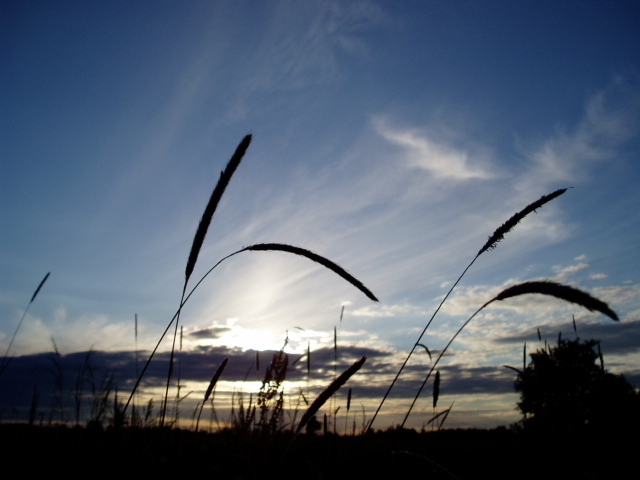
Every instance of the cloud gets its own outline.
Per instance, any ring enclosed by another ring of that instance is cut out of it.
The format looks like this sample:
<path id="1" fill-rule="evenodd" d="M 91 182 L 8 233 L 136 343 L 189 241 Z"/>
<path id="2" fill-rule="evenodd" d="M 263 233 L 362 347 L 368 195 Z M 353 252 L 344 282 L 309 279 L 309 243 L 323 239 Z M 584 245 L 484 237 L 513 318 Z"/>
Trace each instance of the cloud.
<path id="1" fill-rule="evenodd" d="M 213 325 L 212 327 L 198 330 L 189 333 L 188 336 L 197 339 L 203 339 L 207 340 L 212 339 L 218 339 L 226 333 L 231 331 L 231 327 L 227 326 Z"/>
<path id="2" fill-rule="evenodd" d="M 51 350 L 54 341 L 60 352 L 70 352 L 83 351 L 88 348 L 92 348 L 108 350 L 125 348 L 130 345 L 134 346 L 133 322 L 126 322 L 120 321 L 109 315 L 97 313 L 69 313 L 65 307 L 58 307 L 53 310 L 51 318 L 27 315 L 20 331 L 16 337 L 11 352 L 17 355 L 32 353 L 45 352 Z"/>
<path id="3" fill-rule="evenodd" d="M 34 385 L 45 386 L 51 384 L 54 377 L 51 368 L 52 362 L 58 366 L 63 374 L 62 391 L 71 391 L 74 387 L 80 365 L 89 365 L 92 373 L 86 382 L 85 388 L 90 391 L 92 382 L 97 381 L 104 375 L 113 373 L 115 383 L 121 388 L 135 381 L 139 367 L 136 358 L 145 359 L 149 352 L 122 351 L 118 352 L 94 351 L 84 351 L 57 356 L 53 352 L 15 357 L 3 377 L 8 394 L 0 397 L 0 408 L 14 408 L 27 411 L 31 401 Z M 222 347 L 202 347 L 196 350 L 180 352 L 179 358 L 181 377 L 181 382 L 199 382 L 197 388 L 205 389 L 213 373 L 227 356 L 229 361 L 221 378 L 223 382 L 240 382 L 244 389 L 249 387 L 247 382 L 260 382 L 274 351 L 263 351 L 259 353 L 259 366 L 258 370 L 256 352 Z M 378 402 L 388 386 L 388 381 L 397 369 L 392 352 L 367 347 L 345 346 L 340 348 L 336 371 L 343 372 L 356 360 L 366 355 L 367 361 L 361 371 L 348 384 L 358 391 L 357 398 Z M 440 369 L 447 394 L 503 393 L 511 391 L 510 373 L 503 368 L 494 366 L 474 367 L 455 365 L 443 365 Z M 334 378 L 334 352 L 332 347 L 311 351 L 311 377 L 318 392 Z M 409 365 L 394 390 L 395 397 L 412 398 L 424 377 L 424 365 Z M 170 355 L 166 352 L 156 354 L 147 371 L 141 390 L 145 390 L 156 383 L 160 386 L 165 379 Z M 305 356 L 290 353 L 286 382 L 305 381 L 307 373 Z M 296 386 L 285 385 L 285 389 L 296 391 Z M 194 397 L 199 397 L 201 392 L 194 392 Z M 233 389 L 238 385 L 229 385 Z M 219 390 L 226 388 L 219 385 Z"/>
<path id="4" fill-rule="evenodd" d="M 464 148 L 456 146 L 426 131 L 414 128 L 400 128 L 391 126 L 387 121 L 377 117 L 373 122 L 377 132 L 388 142 L 401 147 L 404 151 L 406 161 L 409 166 L 426 170 L 438 179 L 445 179 L 461 181 L 473 179 L 481 179 L 485 180 L 493 177 L 486 166 L 486 153 L 483 153 L 479 147 L 475 147 L 473 152 L 469 147 Z"/>
<path id="5" fill-rule="evenodd" d="M 379 7 L 366 2 L 350 3 L 336 2 L 306 3 L 293 10 L 288 2 L 276 2 L 270 9 L 265 19 L 266 28 L 253 62 L 255 74 L 246 83 L 247 91 L 254 92 L 292 90 L 334 81 L 341 69 L 342 56 L 351 59 L 370 56 L 370 48 L 363 33 L 388 22 L 384 13 Z"/>
<path id="6" fill-rule="evenodd" d="M 582 339 L 596 339 L 602 342 L 605 355 L 614 354 L 640 353 L 640 320 L 617 323 L 613 329 L 610 324 L 602 323 L 592 323 L 586 324 L 577 322 L 577 335 Z M 525 342 L 531 343 L 538 342 L 537 332 L 539 328 L 542 340 L 553 341 L 558 338 L 559 331 L 563 337 L 573 334 L 573 322 L 569 320 L 565 322 L 528 329 L 522 332 L 508 334 L 494 341 L 498 343 L 512 343 L 521 345 Z"/>
<path id="7" fill-rule="evenodd" d="M 502 301 L 494 302 L 480 314 L 482 318 L 491 322 L 491 330 L 494 341 L 501 342 L 505 339 L 516 339 L 520 341 L 537 337 L 536 328 L 544 332 L 552 331 L 556 335 L 560 331 L 569 333 L 573 331 L 572 322 L 566 323 L 567 319 L 575 318 L 582 328 L 601 325 L 603 329 L 619 328 L 619 323 L 606 320 L 598 312 L 590 312 L 574 304 L 568 303 L 551 297 L 539 295 L 525 295 Z M 502 290 L 525 280 L 512 278 L 499 285 L 477 285 L 469 287 L 459 287 L 456 292 L 442 308 L 443 313 L 458 316 L 468 316 L 489 299 L 494 297 Z M 640 294 L 640 285 L 612 285 L 586 289 L 580 285 L 576 286 L 605 302 L 622 318 L 621 322 L 633 322 L 638 318 L 634 303 Z M 574 265 L 552 267 L 556 274 L 543 279 L 565 283 L 579 272 L 588 268 L 587 264 L 579 263 Z M 484 326 L 485 322 L 471 322 L 467 328 L 466 340 L 469 346 L 475 342 L 488 337 Z M 601 331 L 599 339 L 604 335 Z"/>
<path id="8" fill-rule="evenodd" d="M 532 169 L 522 180 L 522 184 L 530 184 L 583 181 L 589 177 L 590 167 L 595 163 L 612 159 L 623 145 L 636 137 L 640 129 L 640 86 L 616 77 L 610 85 L 590 98 L 586 103 L 583 117 L 572 131 L 567 132 L 560 129 L 538 148 L 525 154 L 533 163 Z"/>
<path id="9" fill-rule="evenodd" d="M 589 263 L 582 262 L 575 265 L 566 266 L 562 266 L 558 265 L 553 267 L 553 269 L 556 273 L 552 280 L 562 283 L 566 281 L 568 277 L 579 271 L 589 267 Z"/>
<path id="10" fill-rule="evenodd" d="M 351 312 L 351 315 L 358 317 L 396 317 L 408 314 L 416 314 L 423 315 L 427 312 L 416 306 L 407 304 L 397 305 L 387 305 L 381 304 L 379 305 L 369 305 L 357 309 Z"/>
<path id="11" fill-rule="evenodd" d="M 591 279 L 603 279 L 608 278 L 608 275 L 603 273 L 594 273 L 596 274 L 592 274 L 588 277 Z"/>

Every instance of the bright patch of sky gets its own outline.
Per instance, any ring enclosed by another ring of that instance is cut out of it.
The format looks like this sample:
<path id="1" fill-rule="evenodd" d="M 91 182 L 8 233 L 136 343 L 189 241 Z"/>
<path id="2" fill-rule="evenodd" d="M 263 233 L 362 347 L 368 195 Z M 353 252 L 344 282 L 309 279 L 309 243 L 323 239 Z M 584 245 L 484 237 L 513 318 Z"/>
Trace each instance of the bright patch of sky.
<path id="1" fill-rule="evenodd" d="M 34 289 L 48 270 L 52 273 L 30 310 L 12 347 L 13 356 L 50 351 L 52 336 L 61 352 L 134 350 L 134 314 L 139 320 L 138 348 L 151 349 L 177 309 L 193 234 L 218 176 L 245 133 L 254 138 L 214 217 L 192 279 L 197 280 L 222 257 L 252 243 L 279 242 L 307 248 L 341 265 L 379 296 L 376 304 L 335 274 L 306 259 L 277 252 L 246 252 L 225 261 L 208 276 L 181 313 L 186 349 L 234 347 L 257 349 L 280 349 L 288 332 L 291 352 L 331 347 L 336 326 L 341 344 L 393 353 L 398 365 L 449 288 L 494 230 L 518 210 L 557 188 L 574 187 L 521 222 L 494 251 L 484 252 L 446 303 L 422 342 L 437 352 L 473 311 L 502 289 L 521 281 L 544 278 L 577 286 L 606 301 L 621 317 L 620 325 L 573 305 L 534 296 L 493 304 L 460 335 L 446 359 L 449 368 L 478 368 L 520 362 L 523 343 L 537 341 L 537 327 L 550 339 L 573 332 L 572 316 L 580 329 L 595 328 L 616 360 L 616 369 L 638 380 L 638 335 L 631 349 L 621 332 L 639 321 L 640 167 L 640 59 L 637 2 L 524 3 L 520 2 L 249 1 L 139 2 L 4 2 L 0 7 L 1 82 L 0 189 L 3 207 L 0 216 L 0 347 L 5 350 Z M 494 414 L 466 412 L 468 422 Z"/>

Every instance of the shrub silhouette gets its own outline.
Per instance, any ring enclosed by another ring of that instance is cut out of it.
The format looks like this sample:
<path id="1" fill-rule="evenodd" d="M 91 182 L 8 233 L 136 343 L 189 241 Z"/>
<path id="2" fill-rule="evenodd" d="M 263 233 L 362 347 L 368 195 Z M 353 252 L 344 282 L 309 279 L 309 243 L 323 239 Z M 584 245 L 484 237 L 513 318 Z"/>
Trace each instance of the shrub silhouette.
<path id="1" fill-rule="evenodd" d="M 585 341 L 560 339 L 555 347 L 548 346 L 530 354 L 531 360 L 528 366 L 522 371 L 515 369 L 518 373 L 515 385 L 515 390 L 521 394 L 518 408 L 524 416 L 520 424 L 526 430 L 532 431 L 566 433 L 599 432 L 638 428 L 640 415 L 640 395 L 622 375 L 616 375 L 606 371 L 600 350 L 598 341 L 594 340 Z"/>

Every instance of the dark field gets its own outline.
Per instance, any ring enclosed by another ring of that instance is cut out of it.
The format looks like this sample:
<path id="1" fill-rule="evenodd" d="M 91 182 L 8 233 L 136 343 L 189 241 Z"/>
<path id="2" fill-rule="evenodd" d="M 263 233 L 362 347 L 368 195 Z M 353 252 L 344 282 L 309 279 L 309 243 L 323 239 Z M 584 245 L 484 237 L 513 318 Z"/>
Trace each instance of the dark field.
<path id="1" fill-rule="evenodd" d="M 290 435 L 267 437 L 226 432 L 211 434 L 179 430 L 131 429 L 92 431 L 81 428 L 41 428 L 22 425 L 1 425 L 4 461 L 21 472 L 36 475 L 60 474 L 69 477 L 125 475 L 129 477 L 151 478 L 156 476 L 181 478 L 256 479 L 296 478 L 313 479 L 359 478 L 508 479 L 563 479 L 631 478 L 636 471 L 637 438 L 617 436 L 605 438 L 554 436 L 534 436 L 501 428 L 493 430 L 444 430 L 439 432 L 389 431 L 354 437 L 301 435 L 292 442 Z"/>

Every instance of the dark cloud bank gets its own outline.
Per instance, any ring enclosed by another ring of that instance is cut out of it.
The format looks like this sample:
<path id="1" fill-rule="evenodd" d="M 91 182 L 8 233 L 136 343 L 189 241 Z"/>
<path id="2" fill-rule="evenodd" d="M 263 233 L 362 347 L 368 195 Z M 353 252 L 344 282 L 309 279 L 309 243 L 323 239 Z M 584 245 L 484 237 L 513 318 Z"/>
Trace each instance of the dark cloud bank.
<path id="1" fill-rule="evenodd" d="M 151 352 L 121 351 L 117 352 L 90 351 L 59 355 L 54 352 L 14 357 L 0 378 L 0 413 L 2 419 L 26 420 L 34 392 L 38 392 L 40 408 L 45 408 L 62 395 L 70 403 L 84 368 L 82 391 L 87 395 L 99 388 L 111 375 L 122 399 L 130 391 Z M 308 366 L 310 377 L 324 386 L 362 356 L 367 356 L 367 362 L 348 384 L 358 398 L 381 399 L 398 368 L 397 359 L 388 351 L 351 346 L 339 346 L 337 363 L 334 368 L 335 353 L 332 347 L 312 351 L 309 365 L 306 354 L 289 354 L 288 380 L 306 380 Z M 201 347 L 195 350 L 179 353 L 178 358 L 181 382 L 192 381 L 209 382 L 214 372 L 225 358 L 230 358 L 221 380 L 241 382 L 246 381 L 261 381 L 274 351 L 246 351 L 221 347 Z M 501 366 L 466 367 L 458 365 L 443 365 L 438 368 L 442 378 L 441 391 L 449 395 L 465 395 L 513 393 L 514 371 Z M 628 353 L 639 350 L 640 321 L 623 323 L 614 331 L 594 325 L 579 329 L 577 333 L 584 339 L 597 338 L 601 340 L 605 356 L 615 353 Z M 413 398 L 430 368 L 425 365 L 408 365 L 403 375 L 394 388 L 393 398 Z M 140 388 L 162 385 L 166 381 L 169 353 L 159 353 L 152 359 Z M 503 339 L 499 342 L 527 344 L 533 351 L 539 341 L 536 332 Z M 625 372 L 626 378 L 634 385 L 640 385 L 640 372 Z M 542 338 L 554 342 L 559 333 L 541 330 Z M 423 392 L 423 396 L 431 396 L 432 385 L 431 381 Z M 576 335 L 571 325 L 570 330 L 564 329 L 562 336 Z M 433 351 L 434 358 L 439 352 Z"/>

